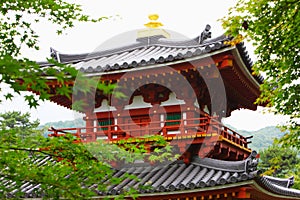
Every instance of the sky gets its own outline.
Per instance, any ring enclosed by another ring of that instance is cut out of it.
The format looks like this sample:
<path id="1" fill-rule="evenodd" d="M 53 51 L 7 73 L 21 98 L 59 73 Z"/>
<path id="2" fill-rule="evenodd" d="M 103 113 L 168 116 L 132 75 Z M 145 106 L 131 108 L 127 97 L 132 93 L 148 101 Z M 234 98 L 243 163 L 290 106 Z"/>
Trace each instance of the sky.
<path id="1" fill-rule="evenodd" d="M 39 23 L 34 25 L 37 29 L 40 36 L 39 40 L 40 50 L 36 51 L 25 49 L 22 55 L 37 61 L 44 61 L 50 54 L 50 46 L 62 53 L 84 53 L 91 52 L 100 47 L 114 43 L 118 45 L 124 42 L 129 42 L 124 40 L 118 40 L 119 36 L 128 33 L 136 32 L 136 30 L 145 28 L 143 25 L 149 21 L 148 15 L 154 13 L 159 14 L 159 21 L 164 24 L 163 28 L 173 33 L 178 33 L 178 35 L 174 34 L 173 37 L 180 35 L 184 36 L 188 38 L 193 38 L 201 34 L 207 24 L 211 25 L 212 38 L 220 35 L 224 32 L 218 19 L 220 19 L 227 14 L 229 8 L 235 4 L 236 0 L 212 0 L 206 1 L 192 0 L 186 1 L 172 0 L 165 0 L 161 1 L 155 0 L 108 0 L 104 1 L 100 0 L 76 0 L 72 1 L 82 5 L 83 11 L 92 16 L 97 17 L 105 16 L 109 18 L 98 23 L 77 23 L 74 28 L 67 30 L 63 35 L 57 36 L 55 30 L 55 26 L 46 22 Z M 69 110 L 50 102 L 40 102 L 40 106 L 36 109 L 29 109 L 22 96 L 17 96 L 11 101 L 6 101 L 0 104 L 0 112 L 10 111 L 15 110 L 15 111 L 30 112 L 33 119 L 39 119 L 42 124 L 53 121 L 70 120 L 81 116 L 79 114 Z M 281 116 L 275 116 L 271 114 L 263 114 L 264 109 L 259 107 L 257 111 L 242 110 L 233 112 L 231 117 L 223 121 L 239 129 L 242 129 L 250 131 L 257 130 L 266 126 L 275 125 L 283 121 Z M 248 50 L 252 55 L 252 48 L 249 46 Z"/>

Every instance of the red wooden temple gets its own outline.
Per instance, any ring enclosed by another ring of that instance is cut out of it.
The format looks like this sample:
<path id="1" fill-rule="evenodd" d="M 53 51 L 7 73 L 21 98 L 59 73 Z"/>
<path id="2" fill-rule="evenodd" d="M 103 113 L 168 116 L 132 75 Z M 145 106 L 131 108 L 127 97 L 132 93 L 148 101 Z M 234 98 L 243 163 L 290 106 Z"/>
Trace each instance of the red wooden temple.
<path id="1" fill-rule="evenodd" d="M 86 127 L 53 129 L 51 136 L 58 136 L 70 131 L 79 137 L 82 142 L 91 142 L 102 140 L 117 144 L 121 139 L 136 138 L 152 135 L 160 135 L 170 142 L 176 152 L 182 155 L 179 160 L 157 167 L 139 163 L 133 164 L 116 172 L 115 177 L 121 177 L 126 172 L 135 174 L 142 182 L 126 179 L 119 184 L 110 186 L 106 193 L 98 192 L 95 196 L 100 199 L 110 195 L 116 195 L 132 187 L 139 190 L 139 199 L 262 199 L 300 199 L 300 191 L 289 188 L 293 182 L 293 178 L 285 179 L 263 176 L 257 168 L 257 153 L 249 148 L 250 138 L 245 137 L 222 124 L 221 119 L 230 116 L 232 111 L 242 108 L 256 110 L 255 100 L 260 95 L 259 86 L 263 78 L 252 74 L 252 63 L 242 42 L 232 47 L 228 42 L 231 38 L 223 35 L 212 39 L 209 24 L 199 37 L 183 40 L 171 40 L 166 30 L 155 28 L 139 31 L 136 41 L 131 44 L 88 54 L 63 54 L 52 49 L 51 55 L 60 63 L 71 64 L 79 71 L 83 72 L 85 77 L 94 78 L 105 84 L 114 84 L 118 86 L 113 93 L 108 94 L 98 89 L 88 95 L 79 94 L 73 95 L 72 99 L 56 94 L 56 88 L 60 87 L 57 81 L 53 80 L 49 82 L 52 96 L 51 101 L 71 109 L 73 101 L 82 100 L 86 103 L 79 111 L 85 114 Z M 113 94 L 117 91 L 123 93 L 126 98 L 118 98 Z M 139 189 L 139 185 L 150 185 L 151 189 Z M 55 67 L 48 63 L 40 63 L 41 67 Z M 74 87 L 82 87 L 74 81 L 70 85 Z"/>

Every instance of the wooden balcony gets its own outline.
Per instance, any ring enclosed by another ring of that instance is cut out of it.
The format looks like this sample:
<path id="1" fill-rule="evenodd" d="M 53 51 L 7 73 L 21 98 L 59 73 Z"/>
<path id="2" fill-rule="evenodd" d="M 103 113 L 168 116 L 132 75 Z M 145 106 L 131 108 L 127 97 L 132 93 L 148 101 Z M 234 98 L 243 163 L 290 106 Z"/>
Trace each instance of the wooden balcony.
<path id="1" fill-rule="evenodd" d="M 115 124 L 103 126 L 85 127 L 77 128 L 49 129 L 52 133 L 48 136 L 60 136 L 69 133 L 76 135 L 83 142 L 93 142 L 99 140 L 105 140 L 111 143 L 118 143 L 119 140 L 130 138 L 146 138 L 142 136 L 156 135 L 160 135 L 164 136 L 166 140 L 177 144 L 184 140 L 185 144 L 187 141 L 191 144 L 199 144 L 211 142 L 214 146 L 217 143 L 222 143 L 221 148 L 226 148 L 236 146 L 232 149 L 243 149 L 244 152 L 251 152 L 248 146 L 250 137 L 245 137 L 220 123 L 216 118 L 207 116 L 208 117 L 194 118 L 190 119 L 170 120 L 149 122 L 126 124 Z"/>

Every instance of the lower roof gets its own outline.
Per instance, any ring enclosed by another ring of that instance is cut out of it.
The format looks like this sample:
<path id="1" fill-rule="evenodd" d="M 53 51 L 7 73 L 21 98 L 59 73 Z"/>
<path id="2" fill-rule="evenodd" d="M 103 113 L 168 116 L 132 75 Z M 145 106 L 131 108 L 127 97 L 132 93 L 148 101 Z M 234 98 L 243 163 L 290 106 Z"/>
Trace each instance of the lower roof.
<path id="1" fill-rule="evenodd" d="M 107 187 L 105 192 L 97 190 L 97 186 L 102 183 L 96 183 L 88 188 L 95 192 L 95 196 L 102 198 L 121 194 L 125 191 L 133 188 L 137 190 L 141 199 L 151 197 L 174 195 L 186 195 L 196 193 L 198 195 L 209 191 L 220 192 L 225 189 L 249 186 L 253 188 L 264 195 L 279 197 L 283 199 L 300 199 L 300 190 L 291 189 L 294 180 L 293 177 L 287 179 L 277 178 L 266 176 L 262 176 L 260 171 L 257 168 L 258 161 L 256 157 L 256 152 L 252 152 L 248 158 L 242 161 L 224 161 L 215 159 L 195 157 L 189 165 L 181 161 L 175 161 L 169 164 L 147 165 L 145 163 L 139 164 L 134 164 L 126 165 L 119 169 L 115 169 L 114 177 L 119 178 L 126 177 L 130 174 L 134 175 L 139 179 L 124 178 L 122 182 Z M 12 188 L 8 196 L 13 198 L 14 194 L 22 192 L 25 198 L 39 198 L 43 196 L 40 183 L 36 183 L 24 181 L 22 185 L 18 186 L 12 181 L 2 177 L 0 180 L 0 187 Z M 42 164 L 50 161 L 53 163 L 57 162 L 48 156 L 44 156 L 33 161 Z"/>

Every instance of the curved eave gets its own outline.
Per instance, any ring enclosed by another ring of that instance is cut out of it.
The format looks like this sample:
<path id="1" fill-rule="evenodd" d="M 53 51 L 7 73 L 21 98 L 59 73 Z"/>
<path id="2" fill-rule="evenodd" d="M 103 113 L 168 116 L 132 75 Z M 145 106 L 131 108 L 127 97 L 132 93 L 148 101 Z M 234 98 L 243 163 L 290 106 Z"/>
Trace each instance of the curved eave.
<path id="1" fill-rule="evenodd" d="M 296 189 L 289 188 L 289 184 L 285 187 L 280 184 L 277 183 L 273 181 L 274 179 L 274 177 L 262 176 L 256 178 L 256 182 L 264 189 L 276 194 L 286 196 L 293 197 L 296 199 L 300 199 L 300 190 L 296 190 Z M 286 179 L 282 179 L 283 181 Z M 278 180 L 280 180 L 279 177 Z"/>
<path id="2" fill-rule="evenodd" d="M 245 78 L 247 83 L 250 83 L 250 87 L 255 89 L 252 89 L 255 96 L 255 100 L 259 95 L 259 82 L 255 79 L 251 73 L 251 68 L 247 67 L 248 64 L 249 66 L 248 60 L 246 64 L 243 59 L 243 56 L 236 46 L 224 46 L 221 48 L 204 54 L 196 55 L 176 60 L 170 61 L 164 60 L 164 62 L 152 64 L 142 65 L 138 62 L 136 67 L 121 69 L 109 71 L 97 72 L 85 73 L 86 78 L 87 77 L 97 77 L 115 75 L 130 72 L 137 72 L 145 70 L 157 69 L 163 67 L 168 66 L 172 66 L 185 63 L 193 63 L 194 61 L 198 61 L 202 59 L 211 58 L 217 55 L 222 54 L 226 54 L 226 52 L 233 54 L 235 62 L 238 62 L 237 66 L 242 73 L 243 78 L 239 78 L 241 83 Z M 55 80 L 55 77 L 46 77 L 50 80 Z M 212 58 L 211 61 L 214 62 Z"/>
<path id="3" fill-rule="evenodd" d="M 257 88 L 259 88 L 260 83 L 262 82 L 262 78 L 254 76 L 250 73 L 252 73 L 251 65 L 251 61 L 245 59 L 246 55 L 245 50 L 242 51 L 240 45 L 236 45 L 238 46 L 224 46 L 216 50 L 211 51 L 206 53 L 203 53 L 199 55 L 195 55 L 185 56 L 181 58 L 176 59 L 172 61 L 168 61 L 167 58 L 159 62 L 153 63 L 155 64 L 136 63 L 136 67 L 132 67 L 124 68 L 121 67 L 116 70 L 102 71 L 101 72 L 93 71 L 85 73 L 85 76 L 89 77 L 94 76 L 98 76 L 115 74 L 122 73 L 137 71 L 140 71 L 146 69 L 153 69 L 165 66 L 170 66 L 183 63 L 196 61 L 201 59 L 210 57 L 223 53 L 227 51 L 232 51 L 232 52 L 236 59 L 243 73 L 251 82 Z M 53 79 L 56 77 L 46 77 L 49 79 Z M 73 61 L 72 63 L 68 63 L 66 64 L 78 63 Z M 45 66 L 44 64 L 42 67 Z M 193 53 L 195 52 L 190 52 Z"/>
<path id="4" fill-rule="evenodd" d="M 238 65 L 239 67 L 240 65 L 240 70 L 241 70 L 243 74 L 256 90 L 259 91 L 259 89 L 261 82 L 258 82 L 255 77 L 251 74 L 252 70 L 252 69 L 246 66 L 249 65 L 249 62 L 246 62 L 244 61 L 240 52 L 237 47 L 232 50 L 232 52 L 235 58 L 237 58 L 236 61 Z"/>
<path id="5" fill-rule="evenodd" d="M 177 196 L 184 195 L 181 197 L 186 197 L 188 193 L 191 197 L 193 194 L 197 194 L 201 193 L 203 196 L 208 195 L 213 193 L 211 192 L 218 193 L 229 193 L 233 191 L 239 191 L 240 188 L 245 187 L 249 187 L 256 191 L 256 195 L 257 193 L 261 196 L 265 196 L 274 200 L 279 200 L 283 199 L 290 200 L 300 200 L 300 197 L 290 196 L 285 195 L 277 194 L 262 187 L 254 180 L 250 180 L 246 181 L 234 183 L 224 185 L 220 185 L 212 187 L 200 188 L 197 189 L 180 191 L 168 192 L 157 193 L 143 194 L 139 195 L 140 199 L 151 199 L 159 197 L 169 197 L 174 196 L 179 197 Z M 99 197 L 95 197 L 95 199 L 102 199 L 105 197 L 97 196 Z M 107 197 L 111 197 L 113 196 L 109 196 Z"/>
<path id="6" fill-rule="evenodd" d="M 87 77 L 91 77 L 108 75 L 112 75 L 122 73 L 132 72 L 137 71 L 141 71 L 147 69 L 154 69 L 167 66 L 170 66 L 183 63 L 190 62 L 191 62 L 209 57 L 211 57 L 218 54 L 223 53 L 230 50 L 234 48 L 234 47 L 227 46 L 227 47 L 207 53 L 196 56 L 192 56 L 180 59 L 181 60 L 167 61 L 169 62 L 166 61 L 159 63 L 143 65 L 138 65 L 139 63 L 137 65 L 138 67 L 127 68 L 123 68 L 116 70 L 99 72 L 87 73 L 85 73 L 86 78 Z M 47 77 L 45 77 L 49 80 L 55 80 L 55 77 L 49 76 Z"/>
<path id="7" fill-rule="evenodd" d="M 252 68 L 251 70 L 252 64 L 250 58 L 246 60 L 244 58 L 246 53 L 241 51 L 236 45 L 235 47 L 231 49 L 230 53 L 233 57 L 233 66 L 220 72 L 224 75 L 224 80 L 228 86 L 228 94 L 232 99 L 233 101 L 238 98 L 240 102 L 245 102 L 247 106 L 245 108 L 253 110 L 256 110 L 257 105 L 253 104 L 260 95 L 260 87 L 261 81 L 259 81 L 258 77 L 252 74 Z M 237 107 L 243 107 L 242 105 Z"/>
<path id="8" fill-rule="evenodd" d="M 249 180 L 247 181 L 246 181 L 234 183 L 223 185 L 219 185 L 211 187 L 200 188 L 187 190 L 180 190 L 169 192 L 149 193 L 139 194 L 139 199 L 165 199 L 165 197 L 172 198 L 172 196 L 176 196 L 176 198 L 186 198 L 189 196 L 198 196 L 200 195 L 207 196 L 215 194 L 220 194 L 229 193 L 233 191 L 229 189 L 232 189 L 236 191 L 236 192 L 239 191 L 239 187 L 247 186 L 253 183 L 255 181 Z M 99 197 L 95 197 L 95 199 L 98 199 L 113 198 L 118 196 L 105 196 L 107 197 L 101 196 L 97 196 Z"/>
<path id="9" fill-rule="evenodd" d="M 185 191 L 176 191 L 176 193 L 172 192 L 168 192 L 156 194 L 152 193 L 153 194 L 146 194 L 142 196 L 141 197 L 141 198 L 146 197 L 152 197 L 160 195 L 161 196 L 165 196 L 176 195 L 180 194 L 185 195 L 188 193 L 190 194 L 197 193 L 206 193 L 208 194 L 212 192 L 225 191 L 229 193 L 232 191 L 230 190 L 235 190 L 240 191 L 238 190 L 242 187 L 250 187 L 260 193 L 260 195 L 269 196 L 267 197 L 272 198 L 275 200 L 279 200 L 283 199 L 290 200 L 300 200 L 300 197 L 290 196 L 277 194 L 271 191 L 265 189 L 259 185 L 256 181 L 252 180 L 247 180 L 249 181 L 246 181 L 235 183 L 225 185 L 210 187 Z"/>
<path id="10" fill-rule="evenodd" d="M 241 58 L 243 61 L 243 62 L 250 73 L 252 73 L 253 72 L 252 67 L 253 67 L 253 63 L 246 49 L 246 47 L 243 42 L 238 44 L 237 43 L 236 47 L 239 53 Z M 255 75 L 253 76 L 256 81 L 260 84 L 262 84 L 264 80 L 263 76 L 259 75 Z"/>
<path id="11" fill-rule="evenodd" d="M 178 48 L 176 49 L 182 48 L 186 49 L 187 48 L 203 48 L 208 47 L 212 44 L 222 42 L 231 39 L 224 35 L 220 35 L 220 36 L 206 40 L 199 44 L 199 36 L 195 38 L 191 39 L 183 40 L 174 40 L 158 37 L 156 39 L 152 40 L 154 36 L 147 38 L 151 40 L 145 40 L 137 41 L 131 44 L 118 47 L 110 49 L 106 49 L 89 53 L 73 54 L 64 54 L 57 51 L 51 48 L 51 56 L 55 58 L 59 62 L 63 64 L 72 64 L 77 63 L 83 61 L 88 61 L 93 59 L 97 59 L 105 57 L 108 57 L 112 55 L 123 54 L 121 53 L 133 51 L 137 49 L 142 48 L 153 46 L 157 46 L 171 48 Z M 46 62 L 40 62 L 41 66 L 54 66 Z M 216 47 L 219 48 L 221 47 Z"/>
<path id="12" fill-rule="evenodd" d="M 214 56 L 215 55 L 228 51 L 231 47 L 226 48 L 222 49 L 196 56 L 184 58 L 182 59 L 173 61 L 158 63 L 150 65 L 146 65 L 133 68 L 124 69 L 112 71 L 103 72 L 93 73 L 87 73 L 86 76 L 98 76 L 115 74 L 122 73 L 138 71 L 141 71 L 147 69 L 154 69 L 167 66 L 171 66 L 183 63 L 191 62 L 202 59 Z"/>
<path id="13" fill-rule="evenodd" d="M 261 180 L 267 180 L 266 176 L 262 176 L 251 180 L 245 180 L 240 182 L 232 183 L 228 183 L 224 185 L 218 185 L 210 187 L 198 188 L 195 189 L 181 190 L 153 193 L 147 193 L 139 194 L 140 199 L 158 199 L 162 197 L 170 197 L 175 196 L 178 198 L 190 196 L 206 196 L 218 194 L 229 194 L 232 192 L 240 192 L 242 188 L 247 188 L 247 192 L 251 194 L 251 198 L 252 200 L 254 195 L 260 197 L 260 199 L 271 198 L 274 200 L 280 200 L 284 199 L 289 200 L 300 200 L 300 190 L 296 190 L 276 185 L 277 184 L 267 183 L 267 184 Z M 106 198 L 102 196 L 99 196 L 95 199 L 101 199 Z M 110 198 L 117 196 L 106 196 Z"/>
<path id="14" fill-rule="evenodd" d="M 159 198 L 166 197 L 171 198 L 172 196 L 176 196 L 176 198 L 181 198 L 179 197 L 186 198 L 188 194 L 189 195 L 194 196 L 192 195 L 197 195 L 201 194 L 201 195 L 205 196 L 205 193 L 208 196 L 215 193 L 216 194 L 227 194 L 234 191 L 239 192 L 241 187 L 251 188 L 253 194 L 253 190 L 257 191 L 255 193 L 261 196 L 265 196 L 273 199 L 274 200 L 300 200 L 300 197 L 296 197 L 277 194 L 265 189 L 259 185 L 256 181 L 252 180 L 249 180 L 247 181 L 223 185 L 214 186 L 214 187 L 199 188 L 191 190 L 186 191 L 186 190 L 177 191 L 169 192 L 151 193 L 145 194 L 139 194 L 138 199 L 161 199 Z M 115 196 L 111 195 L 113 196 L 94 196 L 93 199 L 96 200 L 100 200 L 110 198 L 108 199 L 113 199 L 120 196 Z M 25 198 L 23 199 L 30 200 L 40 200 L 43 198 Z"/>
<path id="15" fill-rule="evenodd" d="M 72 99 L 70 99 L 64 96 L 58 95 L 53 95 L 55 96 L 50 97 L 50 101 L 55 103 L 60 106 L 64 107 L 71 110 L 72 108 Z M 77 112 L 81 112 L 79 111 L 77 110 Z"/>

